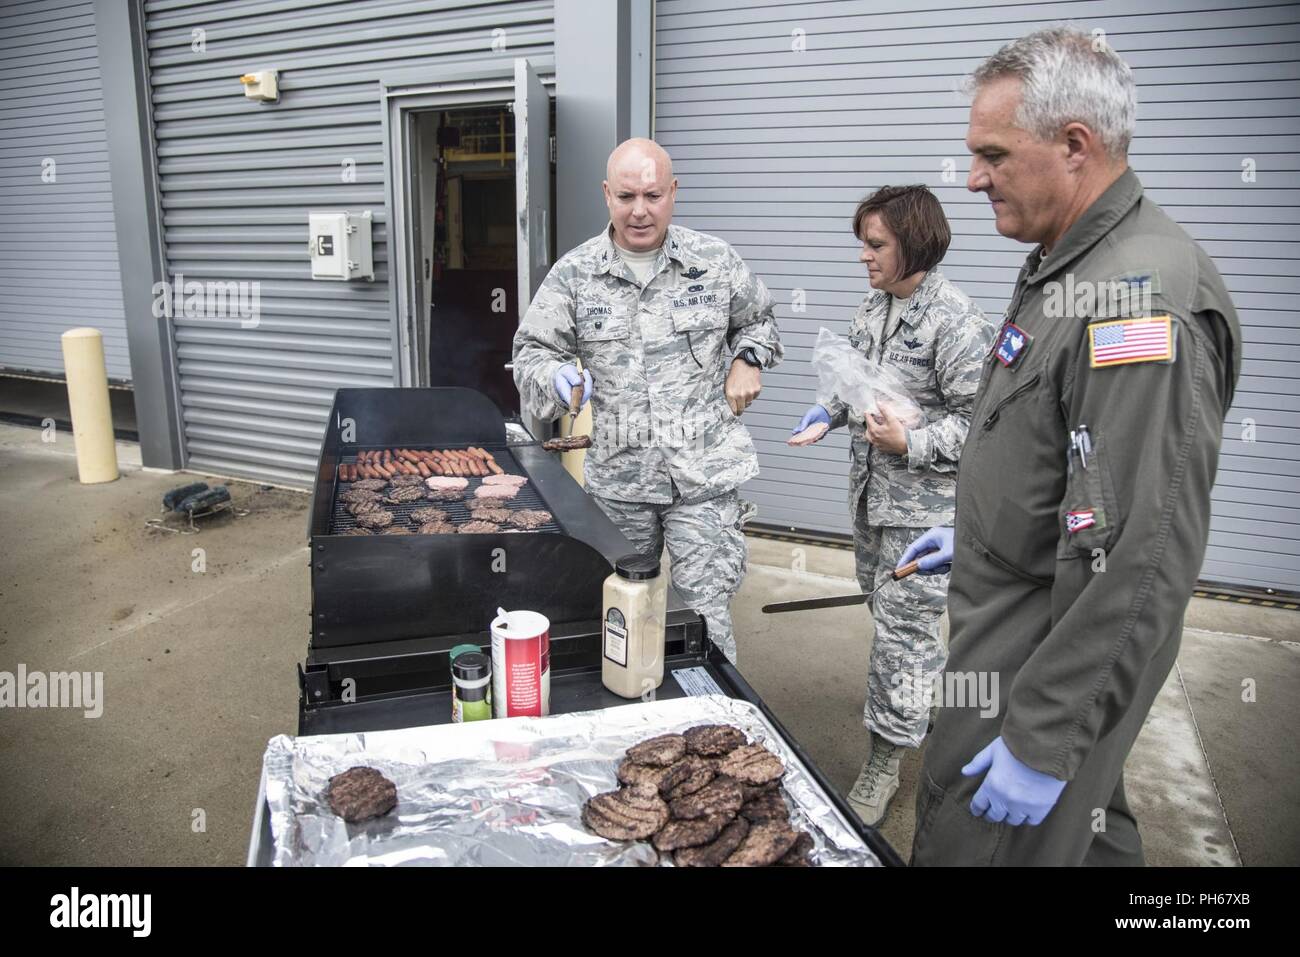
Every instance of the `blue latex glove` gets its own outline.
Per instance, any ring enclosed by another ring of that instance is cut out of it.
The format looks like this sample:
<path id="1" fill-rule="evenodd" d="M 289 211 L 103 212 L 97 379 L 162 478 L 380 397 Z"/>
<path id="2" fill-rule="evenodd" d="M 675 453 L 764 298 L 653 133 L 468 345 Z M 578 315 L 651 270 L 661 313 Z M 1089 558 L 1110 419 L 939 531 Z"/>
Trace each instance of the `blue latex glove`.
<path id="1" fill-rule="evenodd" d="M 944 574 L 950 572 L 954 548 L 954 529 L 950 527 L 932 527 L 921 536 L 910 544 L 898 563 L 899 568 L 920 556 L 918 574 Z"/>
<path id="2" fill-rule="evenodd" d="M 587 404 L 592 391 L 593 382 L 589 371 L 585 370 L 580 373 L 575 365 L 571 363 L 560 366 L 553 378 L 553 385 L 564 406 L 568 408 L 571 401 L 571 394 L 573 387 L 581 383 L 584 388 L 579 409 Z"/>
<path id="3" fill-rule="evenodd" d="M 995 823 L 1002 822 L 1015 826 L 1023 824 L 1038 825 L 1054 807 L 1066 783 L 1023 764 L 1012 754 L 999 735 L 961 770 L 963 775 L 970 776 L 988 772 L 972 800 L 970 807 L 972 814 Z"/>
<path id="4" fill-rule="evenodd" d="M 798 425 L 791 430 L 792 435 L 803 431 L 820 422 L 826 424 L 829 430 L 831 423 L 831 419 L 827 410 L 820 405 L 814 405 L 806 411 Z"/>

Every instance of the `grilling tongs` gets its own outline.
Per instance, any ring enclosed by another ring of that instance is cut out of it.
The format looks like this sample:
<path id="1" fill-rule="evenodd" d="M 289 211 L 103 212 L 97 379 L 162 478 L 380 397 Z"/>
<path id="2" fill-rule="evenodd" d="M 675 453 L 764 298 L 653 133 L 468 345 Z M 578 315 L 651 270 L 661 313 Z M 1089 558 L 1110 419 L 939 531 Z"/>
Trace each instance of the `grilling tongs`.
<path id="1" fill-rule="evenodd" d="M 812 610 L 860 604 L 866 602 L 880 586 L 864 593 L 773 603 L 762 606 L 762 612 L 766 614 L 807 610 Z M 889 573 L 891 580 L 900 580 L 916 572 L 919 567 L 919 561 L 913 561 Z"/>

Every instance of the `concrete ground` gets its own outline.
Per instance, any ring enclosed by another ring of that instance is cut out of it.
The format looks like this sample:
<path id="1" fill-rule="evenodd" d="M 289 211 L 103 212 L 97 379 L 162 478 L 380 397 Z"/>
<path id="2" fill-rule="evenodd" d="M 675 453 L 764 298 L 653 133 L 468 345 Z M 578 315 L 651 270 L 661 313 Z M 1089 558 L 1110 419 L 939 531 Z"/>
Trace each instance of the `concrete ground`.
<path id="1" fill-rule="evenodd" d="M 123 477 L 113 484 L 80 486 L 68 435 L 46 444 L 38 430 L 0 426 L 0 672 L 78 671 L 103 673 L 103 714 L 91 719 L 76 709 L 0 709 L 0 864 L 242 864 L 263 751 L 268 737 L 295 730 L 297 698 L 294 666 L 304 658 L 308 633 L 307 495 L 243 483 L 228 483 L 245 516 L 216 518 L 196 536 L 152 529 L 162 493 L 190 477 L 142 471 L 136 446 L 120 445 Z M 1152 864 L 1300 864 L 1300 756 L 1291 744 L 1300 685 L 1300 612 L 1194 600 L 1181 656 L 1128 764 L 1129 790 Z M 766 617 L 758 610 L 764 602 L 855 591 L 851 552 L 753 538 L 749 573 L 735 607 L 742 670 L 838 788 L 847 792 L 860 767 L 865 739 L 860 716 L 870 644 L 870 622 L 861 607 Z M 906 859 L 910 850 L 918 756 L 911 755 L 883 832 Z"/>

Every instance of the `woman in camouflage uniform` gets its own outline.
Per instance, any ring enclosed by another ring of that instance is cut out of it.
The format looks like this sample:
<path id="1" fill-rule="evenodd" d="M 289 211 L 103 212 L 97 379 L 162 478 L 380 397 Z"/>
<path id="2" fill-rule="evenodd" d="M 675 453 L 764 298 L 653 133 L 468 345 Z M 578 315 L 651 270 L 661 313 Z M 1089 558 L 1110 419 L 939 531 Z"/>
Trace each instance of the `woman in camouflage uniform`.
<path id="1" fill-rule="evenodd" d="M 925 186 L 883 187 L 859 204 L 852 221 L 872 288 L 853 317 L 848 340 L 869 359 L 898 371 L 925 416 L 920 422 L 905 422 L 883 405 L 878 415 L 853 420 L 844 403 L 811 407 L 793 431 L 797 434 L 821 422 L 830 429 L 848 424 L 851 433 L 850 512 L 853 522 L 857 577 L 863 593 L 876 589 L 869 608 L 875 625 L 863 722 L 870 732 L 870 755 L 848 799 L 863 821 L 875 826 L 883 817 L 898 784 L 902 748 L 917 748 L 927 732 L 932 691 L 947 658 L 940 632 L 949 576 L 914 576 L 895 582 L 888 576 L 919 529 L 952 524 L 957 463 L 984 360 L 995 329 L 978 307 L 934 268 L 946 253 L 952 234 L 939 201 Z"/>

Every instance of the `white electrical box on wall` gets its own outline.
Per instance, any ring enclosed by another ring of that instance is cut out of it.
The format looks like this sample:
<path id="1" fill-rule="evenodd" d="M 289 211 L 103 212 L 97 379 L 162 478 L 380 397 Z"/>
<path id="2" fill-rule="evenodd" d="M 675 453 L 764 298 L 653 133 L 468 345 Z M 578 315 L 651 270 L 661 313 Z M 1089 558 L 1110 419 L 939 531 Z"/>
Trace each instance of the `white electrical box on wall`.
<path id="1" fill-rule="evenodd" d="M 364 279 L 374 281 L 372 234 L 372 212 L 368 210 L 358 214 L 341 211 L 309 212 L 309 245 L 313 279 L 338 280 Z"/>

